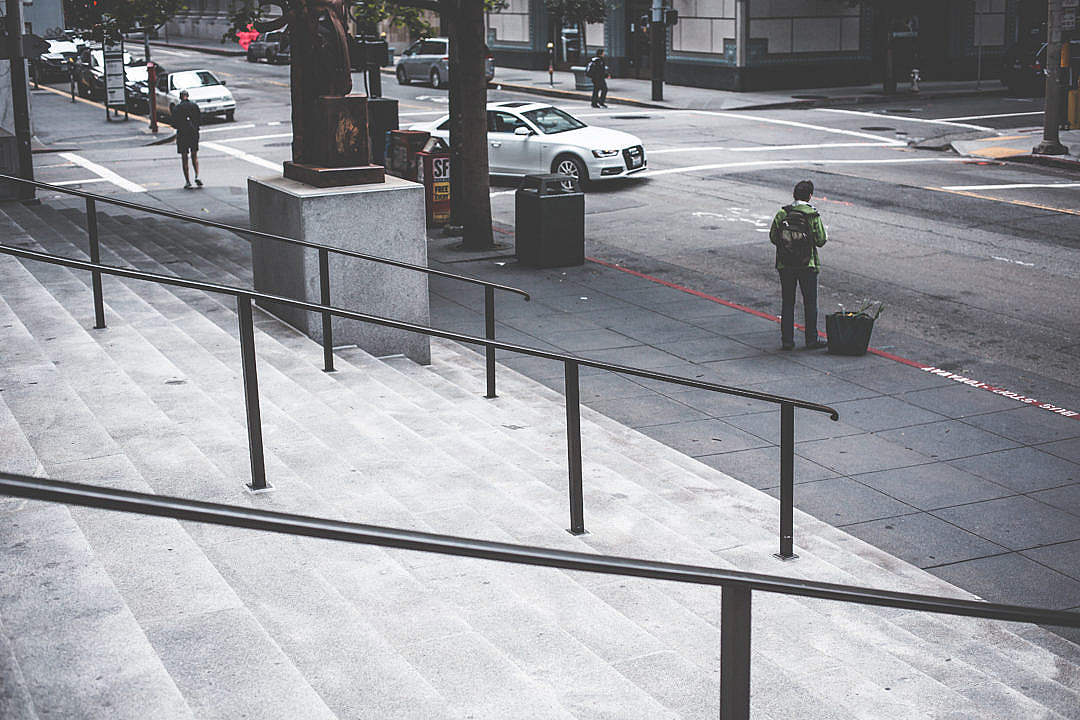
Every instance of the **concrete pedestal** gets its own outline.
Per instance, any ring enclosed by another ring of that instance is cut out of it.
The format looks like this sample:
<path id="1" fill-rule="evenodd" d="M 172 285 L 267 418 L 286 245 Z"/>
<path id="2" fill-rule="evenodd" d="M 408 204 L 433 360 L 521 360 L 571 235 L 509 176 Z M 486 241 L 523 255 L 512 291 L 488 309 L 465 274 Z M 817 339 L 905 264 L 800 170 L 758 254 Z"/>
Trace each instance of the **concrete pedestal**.
<path id="1" fill-rule="evenodd" d="M 284 178 L 248 179 L 250 221 L 252 229 L 414 264 L 427 266 L 427 246 L 423 186 L 388 175 L 385 183 L 347 187 L 317 188 Z M 331 253 L 329 257 L 331 304 L 341 308 L 429 326 L 428 276 L 422 273 Z M 255 290 L 320 303 L 318 251 L 280 242 L 255 238 L 252 247 Z M 428 336 L 337 317 L 332 324 L 334 346 L 355 345 L 376 356 L 402 354 L 422 364 L 430 363 L 430 345 Z M 322 337 L 321 315 L 278 304 L 260 302 L 259 305 L 321 343 Z"/>

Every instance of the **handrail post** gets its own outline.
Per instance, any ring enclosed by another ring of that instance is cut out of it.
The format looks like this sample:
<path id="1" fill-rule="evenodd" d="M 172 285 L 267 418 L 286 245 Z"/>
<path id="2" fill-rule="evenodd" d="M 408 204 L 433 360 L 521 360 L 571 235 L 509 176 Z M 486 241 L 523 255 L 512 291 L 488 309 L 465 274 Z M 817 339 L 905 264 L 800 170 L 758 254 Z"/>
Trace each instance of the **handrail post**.
<path id="1" fill-rule="evenodd" d="M 100 254 L 96 204 L 94 198 L 85 198 L 87 228 L 89 240 L 89 252 L 91 263 L 100 264 Z M 100 271 L 94 270 L 92 274 L 92 288 L 94 301 L 95 319 L 95 329 L 106 329 L 103 301 L 102 281 Z"/>
<path id="2" fill-rule="evenodd" d="M 485 316 L 485 339 L 494 340 L 496 332 L 494 306 L 494 288 L 490 286 L 485 286 L 485 302 L 484 306 Z M 495 369 L 495 348 L 488 344 L 486 351 L 487 393 L 485 398 L 496 398 Z"/>
<path id="3" fill-rule="evenodd" d="M 252 313 L 252 297 L 241 293 L 237 298 L 237 303 L 242 359 L 243 382 L 244 390 L 251 471 L 251 483 L 247 486 L 254 491 L 267 490 L 268 486 L 266 481 L 257 374 Z"/>
<path id="4" fill-rule="evenodd" d="M 324 372 L 334 372 L 332 321 L 332 316 L 328 311 L 322 311 L 322 341 L 324 360 Z M 319 254 L 320 301 L 323 306 L 330 306 L 329 256 L 327 248 L 319 248 Z"/>
<path id="5" fill-rule="evenodd" d="M 721 720 L 750 720 L 751 662 L 751 588 L 741 583 L 730 583 L 723 586 L 721 604 L 721 675 L 720 716 Z"/>
<path id="6" fill-rule="evenodd" d="M 580 415 L 579 368 L 577 361 L 567 360 L 564 362 L 565 378 L 565 399 L 566 405 L 570 508 L 571 527 L 567 531 L 574 535 L 585 534 L 583 515 L 582 469 L 581 450 Z"/>
<path id="7" fill-rule="evenodd" d="M 794 470 L 794 404 L 786 402 L 781 404 L 780 461 L 780 552 L 775 556 L 782 560 L 794 559 L 798 557 L 793 551 L 793 492 Z"/>

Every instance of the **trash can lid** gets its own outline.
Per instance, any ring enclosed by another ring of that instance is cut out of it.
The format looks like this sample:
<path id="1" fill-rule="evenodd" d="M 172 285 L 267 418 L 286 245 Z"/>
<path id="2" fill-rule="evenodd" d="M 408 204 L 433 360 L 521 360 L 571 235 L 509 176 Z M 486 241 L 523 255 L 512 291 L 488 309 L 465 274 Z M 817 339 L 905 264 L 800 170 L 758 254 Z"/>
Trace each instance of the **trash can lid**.
<path id="1" fill-rule="evenodd" d="M 578 179 L 568 175 L 567 174 L 529 174 L 524 177 L 519 189 L 537 192 L 541 195 L 554 195 L 580 193 Z M 564 184 L 571 183 L 571 188 L 567 189 Z"/>

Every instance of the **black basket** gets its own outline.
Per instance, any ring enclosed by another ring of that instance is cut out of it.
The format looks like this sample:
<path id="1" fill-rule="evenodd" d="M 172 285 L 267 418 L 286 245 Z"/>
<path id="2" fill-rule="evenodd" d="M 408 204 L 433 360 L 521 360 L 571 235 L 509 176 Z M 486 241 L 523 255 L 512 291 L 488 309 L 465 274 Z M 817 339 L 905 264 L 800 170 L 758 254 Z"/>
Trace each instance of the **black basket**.
<path id="1" fill-rule="evenodd" d="M 874 318 L 864 315 L 851 315 L 840 313 L 835 313 L 826 316 L 826 329 L 828 341 L 828 353 L 840 355 L 859 356 L 866 354 L 874 324 Z"/>

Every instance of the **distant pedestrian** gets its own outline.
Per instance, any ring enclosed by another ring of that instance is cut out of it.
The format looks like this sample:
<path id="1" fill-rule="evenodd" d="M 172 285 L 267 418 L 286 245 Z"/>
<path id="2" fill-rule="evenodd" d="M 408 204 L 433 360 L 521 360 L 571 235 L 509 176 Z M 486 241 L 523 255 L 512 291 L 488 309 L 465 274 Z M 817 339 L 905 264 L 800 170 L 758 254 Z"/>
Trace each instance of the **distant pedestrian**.
<path id="1" fill-rule="evenodd" d="M 184 189 L 192 189 L 192 185 L 189 172 L 188 155 L 190 157 L 195 176 L 194 184 L 202 188 L 203 184 L 199 177 L 198 151 L 199 131 L 201 116 L 198 106 L 189 100 L 189 94 L 188 90 L 181 90 L 180 95 L 181 102 L 172 109 L 171 116 L 171 121 L 176 131 L 177 152 L 181 155 L 182 168 L 185 181 Z"/>
<path id="2" fill-rule="evenodd" d="M 591 105 L 595 108 L 607 108 L 606 101 L 607 93 L 608 89 L 606 81 L 608 74 L 603 48 L 599 48 L 596 55 L 590 60 L 586 68 L 586 75 L 591 79 L 593 86 Z"/>
<path id="3" fill-rule="evenodd" d="M 819 349 L 827 346 L 818 340 L 817 321 L 817 283 L 820 266 L 818 251 L 827 241 L 826 230 L 818 212 L 810 203 L 814 188 L 812 181 L 804 180 L 796 184 L 793 191 L 794 202 L 777 211 L 770 229 L 770 242 L 776 246 L 775 265 L 780 277 L 782 296 L 781 334 L 783 350 L 792 350 L 794 346 L 794 310 L 796 295 L 796 285 L 800 288 L 803 300 L 805 320 L 805 343 L 807 349 Z"/>

